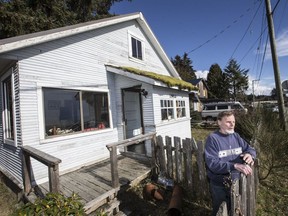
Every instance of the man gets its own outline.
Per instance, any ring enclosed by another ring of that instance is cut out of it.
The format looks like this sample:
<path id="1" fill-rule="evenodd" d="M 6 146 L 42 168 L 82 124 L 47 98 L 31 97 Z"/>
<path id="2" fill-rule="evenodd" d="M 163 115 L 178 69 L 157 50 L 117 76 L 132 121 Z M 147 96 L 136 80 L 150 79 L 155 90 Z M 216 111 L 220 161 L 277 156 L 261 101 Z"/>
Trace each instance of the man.
<path id="1" fill-rule="evenodd" d="M 254 163 L 254 158 L 256 157 L 256 153 L 255 149 L 250 146 L 244 139 L 242 139 L 238 133 L 234 132 L 235 122 L 235 117 L 233 111 L 225 111 L 218 114 L 217 121 L 220 129 L 214 132 L 209 135 L 206 141 L 205 152 L 205 160 L 207 167 L 207 174 L 210 181 L 210 187 L 212 198 L 213 206 L 213 210 L 212 215 L 215 216 L 217 213 L 222 202 L 225 201 L 227 202 L 228 210 L 230 210 L 230 189 L 227 185 L 227 179 L 233 180 L 240 177 L 240 173 L 244 173 L 246 175 L 252 175 L 252 169 L 251 167 Z"/>

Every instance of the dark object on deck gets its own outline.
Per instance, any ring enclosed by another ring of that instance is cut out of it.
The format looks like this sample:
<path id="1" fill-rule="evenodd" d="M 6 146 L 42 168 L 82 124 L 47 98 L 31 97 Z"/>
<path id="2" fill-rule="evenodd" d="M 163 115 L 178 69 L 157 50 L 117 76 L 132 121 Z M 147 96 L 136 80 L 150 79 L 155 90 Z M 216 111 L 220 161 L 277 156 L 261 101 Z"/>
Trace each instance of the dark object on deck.
<path id="1" fill-rule="evenodd" d="M 175 184 L 173 191 L 171 199 L 169 205 L 168 212 L 168 216 L 181 216 L 182 199 L 183 195 L 182 188 L 180 186 L 176 185 Z"/>
<path id="2" fill-rule="evenodd" d="M 160 201 L 164 200 L 163 199 L 163 191 L 162 191 L 155 186 L 155 185 L 151 183 L 147 183 L 149 184 L 146 184 L 143 190 L 143 196 L 144 198 L 149 200 L 154 199 Z"/>

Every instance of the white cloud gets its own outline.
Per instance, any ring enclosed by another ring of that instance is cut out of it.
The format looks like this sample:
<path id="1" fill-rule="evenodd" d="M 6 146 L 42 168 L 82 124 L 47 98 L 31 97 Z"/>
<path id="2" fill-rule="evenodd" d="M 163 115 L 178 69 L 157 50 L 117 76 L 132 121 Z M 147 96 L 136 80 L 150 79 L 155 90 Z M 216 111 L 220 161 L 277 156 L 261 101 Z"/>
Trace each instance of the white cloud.
<path id="1" fill-rule="evenodd" d="M 209 72 L 208 70 L 203 70 L 205 71 L 198 70 L 200 71 L 196 71 L 195 74 L 197 78 L 203 78 L 203 79 L 207 80 L 207 76 Z"/>
<path id="2" fill-rule="evenodd" d="M 279 57 L 283 57 L 288 56 L 288 30 L 284 30 L 275 40 L 276 48 L 277 52 L 277 56 Z M 271 54 L 271 50 L 270 43 L 269 43 L 266 50 L 266 59 L 270 59 L 272 58 Z"/>
<path id="3" fill-rule="evenodd" d="M 249 82 L 248 80 L 249 86 L 249 87 L 246 93 L 248 95 L 253 93 L 253 84 L 254 86 L 254 94 L 257 95 L 271 95 L 271 92 L 274 87 L 275 89 L 275 86 L 273 78 L 269 78 L 261 79 L 260 81 L 256 81 L 255 79 L 249 77 Z"/>

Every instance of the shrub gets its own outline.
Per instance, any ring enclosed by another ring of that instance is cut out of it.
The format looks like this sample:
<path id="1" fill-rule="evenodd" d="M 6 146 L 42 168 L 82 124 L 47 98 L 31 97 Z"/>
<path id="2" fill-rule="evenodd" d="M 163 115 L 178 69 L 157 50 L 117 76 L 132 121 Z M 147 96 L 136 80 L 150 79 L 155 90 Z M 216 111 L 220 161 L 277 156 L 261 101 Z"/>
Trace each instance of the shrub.
<path id="1" fill-rule="evenodd" d="M 85 215 L 84 213 L 84 209 L 83 205 L 80 201 L 80 197 L 77 194 L 73 193 L 71 197 L 65 197 L 64 195 L 56 193 L 48 193 L 44 199 L 37 198 L 35 202 L 33 203 L 29 203 L 25 204 L 22 208 L 18 209 L 14 215 L 21 216 L 31 216 L 29 215 L 38 216 L 47 215 L 60 216 L 64 216 L 68 215 L 79 216 Z"/>

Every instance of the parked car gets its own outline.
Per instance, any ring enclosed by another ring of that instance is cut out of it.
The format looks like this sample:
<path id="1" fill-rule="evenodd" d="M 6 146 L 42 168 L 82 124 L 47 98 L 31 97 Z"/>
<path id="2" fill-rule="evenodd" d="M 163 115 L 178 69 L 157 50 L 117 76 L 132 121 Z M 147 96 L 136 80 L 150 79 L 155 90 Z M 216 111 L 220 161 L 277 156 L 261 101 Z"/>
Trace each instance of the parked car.
<path id="1" fill-rule="evenodd" d="M 217 102 L 215 103 L 210 103 L 204 104 L 203 111 L 202 109 L 201 115 L 202 119 L 209 121 L 216 121 L 217 119 L 218 114 L 223 111 L 237 110 L 238 111 L 247 113 L 247 109 L 239 102 Z"/>

